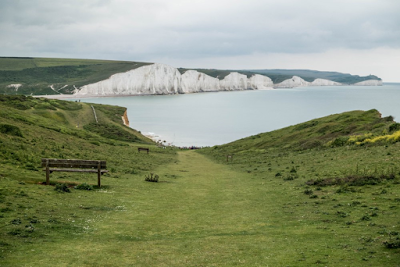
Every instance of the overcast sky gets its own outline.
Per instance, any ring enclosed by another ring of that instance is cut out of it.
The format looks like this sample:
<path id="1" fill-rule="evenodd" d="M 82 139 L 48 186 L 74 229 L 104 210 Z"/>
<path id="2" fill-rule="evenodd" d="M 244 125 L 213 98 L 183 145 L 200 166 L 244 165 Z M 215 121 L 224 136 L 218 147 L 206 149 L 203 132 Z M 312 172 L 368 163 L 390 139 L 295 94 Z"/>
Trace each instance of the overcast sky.
<path id="1" fill-rule="evenodd" d="M 211 0 L 24 0 L 0 0 L 0 56 L 17 56 L 104 59 L 155 62 L 164 63 L 175 67 L 235 69 L 308 69 L 337 71 L 359 75 L 375 74 L 387 82 L 400 82 L 400 0 Z"/>

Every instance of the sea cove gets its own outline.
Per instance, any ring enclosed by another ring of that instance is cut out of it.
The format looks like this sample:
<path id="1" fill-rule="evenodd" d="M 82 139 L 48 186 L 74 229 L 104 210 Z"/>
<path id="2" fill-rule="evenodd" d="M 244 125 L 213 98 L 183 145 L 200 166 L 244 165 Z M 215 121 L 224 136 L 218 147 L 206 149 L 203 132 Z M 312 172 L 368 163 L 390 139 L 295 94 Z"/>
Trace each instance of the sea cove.
<path id="1" fill-rule="evenodd" d="M 336 86 L 302 87 L 287 89 L 259 90 L 188 94 L 153 96 L 103 97 L 78 99 L 85 102 L 107 104 L 127 107 L 131 127 L 166 143 L 178 146 L 210 146 L 224 144 L 245 137 L 263 132 L 271 131 L 324 116 L 347 111 L 377 109 L 385 116 L 393 115 L 397 122 L 400 117 L 400 83 L 388 83 L 381 86 Z"/>

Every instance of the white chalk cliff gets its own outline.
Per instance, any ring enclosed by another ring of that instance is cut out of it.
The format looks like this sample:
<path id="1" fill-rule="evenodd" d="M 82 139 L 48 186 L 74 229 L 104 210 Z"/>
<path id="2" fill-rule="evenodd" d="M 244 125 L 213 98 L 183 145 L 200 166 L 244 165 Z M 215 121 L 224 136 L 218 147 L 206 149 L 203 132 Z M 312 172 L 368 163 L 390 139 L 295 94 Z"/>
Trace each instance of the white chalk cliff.
<path id="1" fill-rule="evenodd" d="M 339 86 L 343 84 L 336 82 L 330 80 L 317 78 L 318 79 L 315 79 L 312 83 L 311 81 L 310 86 Z"/>
<path id="2" fill-rule="evenodd" d="M 312 82 L 308 82 L 297 76 L 295 76 L 275 85 L 269 77 L 259 74 L 255 74 L 249 78 L 245 75 L 235 72 L 229 74 L 221 80 L 200 72 L 193 70 L 189 70 L 182 74 L 175 68 L 167 65 L 155 63 L 157 64 L 148 65 L 137 68 L 124 73 L 118 73 L 105 80 L 83 86 L 75 89 L 74 95 L 79 96 L 105 96 L 128 95 L 146 95 L 169 94 L 179 94 L 218 91 L 247 90 L 259 90 L 277 88 L 289 88 L 303 86 L 325 86 L 342 85 L 333 81 L 322 79 L 317 79 Z M 381 81 L 369 80 L 355 85 L 382 85 Z"/>
<path id="3" fill-rule="evenodd" d="M 365 81 L 359 82 L 354 84 L 354 85 L 359 86 L 382 86 L 382 80 L 367 80 Z"/>
<path id="4" fill-rule="evenodd" d="M 290 79 L 285 80 L 280 83 L 274 85 L 275 88 L 290 88 L 302 86 L 308 86 L 311 84 L 298 76 L 294 76 Z"/>

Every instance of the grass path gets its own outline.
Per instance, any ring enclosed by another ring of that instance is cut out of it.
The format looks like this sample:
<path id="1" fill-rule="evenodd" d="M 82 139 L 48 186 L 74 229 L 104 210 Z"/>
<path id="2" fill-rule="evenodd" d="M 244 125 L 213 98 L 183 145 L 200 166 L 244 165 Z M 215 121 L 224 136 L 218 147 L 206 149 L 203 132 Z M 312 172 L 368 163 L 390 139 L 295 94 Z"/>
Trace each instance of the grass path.
<path id="1" fill-rule="evenodd" d="M 289 208 L 290 203 L 296 203 L 301 195 L 293 189 L 288 188 L 287 192 L 279 191 L 279 201 L 276 193 L 274 180 L 255 178 L 247 174 L 233 171 L 228 166 L 217 164 L 193 151 L 179 152 L 175 163 L 162 167 L 156 171 L 161 181 L 157 183 L 144 182 L 144 176 L 135 176 L 127 180 L 108 179 L 109 189 L 98 192 L 76 192 L 69 194 L 63 194 L 63 197 L 74 198 L 80 197 L 80 202 L 70 201 L 72 209 L 87 209 L 87 216 L 76 221 L 83 225 L 85 230 L 79 233 L 71 231 L 62 236 L 50 238 L 50 242 L 28 244 L 11 255 L 10 261 L 19 262 L 21 266 L 54 266 L 55 261 L 57 266 L 285 266 L 289 265 L 302 266 L 309 266 L 316 263 L 345 266 L 354 266 L 354 252 L 349 249 L 337 249 L 350 238 L 341 233 L 340 229 L 333 232 L 328 227 L 320 227 L 320 223 L 315 221 L 311 213 L 306 214 L 297 212 L 295 208 Z M 330 240 L 331 235 L 335 235 L 335 241 Z M 355 262 L 359 262 L 359 256 Z"/>

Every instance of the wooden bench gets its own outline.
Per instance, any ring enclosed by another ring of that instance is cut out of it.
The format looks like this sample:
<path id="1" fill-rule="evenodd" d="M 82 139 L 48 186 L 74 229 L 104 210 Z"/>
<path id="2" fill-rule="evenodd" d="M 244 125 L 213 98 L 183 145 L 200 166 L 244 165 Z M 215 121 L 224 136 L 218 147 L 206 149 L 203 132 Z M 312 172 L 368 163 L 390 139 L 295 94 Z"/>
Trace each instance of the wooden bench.
<path id="1" fill-rule="evenodd" d="M 149 148 L 144 148 L 138 147 L 138 153 L 140 153 L 140 151 L 147 151 L 147 154 L 149 154 Z"/>
<path id="2" fill-rule="evenodd" d="M 101 175 L 108 172 L 106 169 L 106 161 L 102 160 L 87 160 L 65 159 L 54 159 L 42 158 L 42 163 L 43 171 L 46 171 L 46 185 L 49 185 L 49 179 L 50 173 L 55 172 L 83 172 L 98 173 L 98 186 L 101 187 L 101 181 L 100 179 Z"/>

